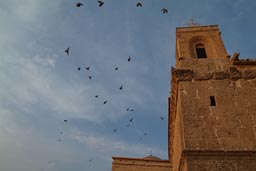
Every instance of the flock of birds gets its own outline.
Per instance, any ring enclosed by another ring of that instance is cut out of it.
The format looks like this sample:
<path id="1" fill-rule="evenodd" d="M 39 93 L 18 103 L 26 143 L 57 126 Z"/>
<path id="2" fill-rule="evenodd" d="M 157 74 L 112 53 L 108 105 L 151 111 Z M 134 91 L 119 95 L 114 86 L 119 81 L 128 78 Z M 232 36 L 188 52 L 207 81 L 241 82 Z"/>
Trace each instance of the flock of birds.
<path id="1" fill-rule="evenodd" d="M 134 122 L 134 117 L 130 117 L 127 124 L 126 125 L 127 128 L 131 126 Z M 60 137 L 56 140 L 59 142 L 63 141 L 63 139 L 64 131 L 60 131 Z M 85 5 L 81 2 L 77 2 L 76 5 L 77 8 L 83 7 Z M 70 47 L 68 47 L 63 51 L 67 54 L 65 55 L 70 55 Z M 161 10 L 163 14 L 167 14 L 169 9 L 163 8 Z M 98 0 L 98 6 L 101 7 L 104 5 L 104 2 L 100 0 Z M 143 5 L 141 2 L 137 2 L 136 7 L 139 8 L 143 7 Z M 127 107 L 126 110 L 128 112 L 133 112 L 134 110 L 133 108 Z M 128 56 L 127 61 L 129 63 L 131 63 L 132 59 L 132 57 L 130 56 Z M 111 131 L 114 133 L 115 133 L 119 132 L 119 128 L 116 128 Z M 91 67 L 89 66 L 88 66 L 84 68 L 86 71 L 90 71 Z M 120 85 L 119 90 L 121 90 L 121 92 L 124 88 L 124 85 Z M 108 100 L 104 100 L 102 104 L 105 105 L 108 103 Z M 82 68 L 79 65 L 77 68 L 77 71 L 81 71 Z M 149 133 L 146 132 L 142 133 L 142 136 L 147 136 L 148 134 Z M 114 68 L 115 71 L 118 71 L 120 67 L 116 66 Z M 165 117 L 161 116 L 158 118 L 162 121 L 165 119 L 163 118 Z M 94 97 L 98 99 L 99 98 L 99 94 L 96 94 Z M 65 119 L 62 121 L 66 124 L 68 121 L 69 120 Z M 89 75 L 88 78 L 90 80 L 92 80 L 92 75 Z M 92 162 L 92 159 L 89 159 L 89 162 Z M 143 138 L 141 137 L 138 139 L 143 140 Z M 43 171 L 44 171 L 44 169 L 40 170 Z"/>
<path id="2" fill-rule="evenodd" d="M 130 126 L 132 123 L 134 119 L 135 118 L 131 117 L 128 124 L 127 123 L 126 127 L 130 127 Z M 70 47 L 66 47 L 68 48 L 66 49 L 65 50 L 66 55 L 70 55 Z M 128 113 L 129 111 L 132 112 L 135 110 L 129 107 L 127 107 L 126 110 Z M 128 62 L 131 62 L 132 58 L 130 55 L 127 59 Z M 90 71 L 90 66 L 87 66 L 85 69 L 88 71 Z M 119 90 L 123 90 L 123 86 L 122 84 L 119 88 Z M 103 102 L 104 105 L 107 104 L 108 100 L 106 100 L 104 101 Z M 112 131 L 115 132 L 116 132 L 120 129 L 116 128 Z M 114 69 L 115 70 L 117 71 L 119 69 L 117 65 Z M 83 5 L 84 4 L 78 3 L 77 6 L 79 6 L 79 7 Z M 164 120 L 164 117 L 162 116 L 160 116 L 160 120 Z M 93 97 L 98 98 L 99 98 L 99 95 L 97 94 Z M 77 69 L 79 72 L 81 69 L 80 65 Z M 88 77 L 90 81 L 92 78 L 92 76 L 90 75 Z M 149 134 L 145 133 L 142 135 L 146 135 L 145 136 Z M 67 122 L 66 118 L 64 121 L 65 122 Z M 61 141 L 61 139 L 57 140 L 60 141 Z M 63 132 L 60 133 L 63 134 Z M 142 138 L 139 139 L 142 140 Z M 101 6 L 104 4 L 100 5 Z"/>
<path id="3" fill-rule="evenodd" d="M 126 127 L 130 127 L 134 120 L 134 119 L 132 116 L 129 120 L 129 122 L 126 126 Z M 63 51 L 67 54 L 65 55 L 70 55 L 70 47 L 68 47 Z M 76 7 L 80 8 L 81 7 L 85 5 L 81 2 L 77 2 L 76 5 Z M 98 1 L 98 6 L 101 7 L 104 5 L 104 2 L 99 0 Z M 162 8 L 161 10 L 164 14 L 168 13 L 168 10 L 166 8 Z M 142 3 L 141 2 L 137 2 L 136 7 L 143 7 Z M 128 112 L 133 112 L 134 110 L 134 109 L 127 107 L 126 110 Z M 128 62 L 130 63 L 132 59 L 132 58 L 130 55 L 127 59 Z M 118 132 L 118 130 L 120 129 L 116 128 L 112 130 L 114 133 Z M 90 66 L 86 66 L 88 67 L 85 67 L 85 70 L 90 71 Z M 116 71 L 120 70 L 119 69 L 119 67 L 117 66 L 113 69 Z M 123 90 L 124 86 L 122 85 L 120 85 L 119 90 Z M 77 68 L 77 71 L 80 71 L 82 69 L 79 65 Z M 106 101 L 103 101 L 103 105 L 107 104 L 108 102 L 108 100 L 104 100 Z M 89 75 L 88 78 L 90 80 L 92 79 L 92 75 Z M 160 116 L 160 120 L 164 120 L 164 117 L 162 116 Z M 93 97 L 98 98 L 99 98 L 99 95 L 97 94 Z M 148 135 L 147 133 L 143 133 L 144 136 Z M 66 123 L 67 121 L 65 118 L 64 122 Z M 62 139 L 58 139 L 58 141 L 62 141 Z M 63 134 L 63 131 L 61 131 L 61 134 Z M 139 139 L 142 140 L 142 138 Z"/>
<path id="4" fill-rule="evenodd" d="M 167 14 L 168 13 L 168 9 L 167 8 L 163 8 L 161 9 L 162 13 Z M 101 7 L 104 5 L 104 1 L 102 1 L 98 0 L 97 3 L 98 1 L 98 6 Z M 77 4 L 76 2 L 76 7 L 79 7 L 77 8 L 84 6 L 84 4 L 80 2 L 78 2 Z M 142 3 L 141 2 L 137 2 L 136 7 L 143 7 Z"/>

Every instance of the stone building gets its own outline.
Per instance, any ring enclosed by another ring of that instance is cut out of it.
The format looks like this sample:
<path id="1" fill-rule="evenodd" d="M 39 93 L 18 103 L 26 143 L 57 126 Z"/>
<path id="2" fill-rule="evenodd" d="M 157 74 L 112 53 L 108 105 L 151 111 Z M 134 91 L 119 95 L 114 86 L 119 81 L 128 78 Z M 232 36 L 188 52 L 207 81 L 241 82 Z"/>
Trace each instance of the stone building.
<path id="1" fill-rule="evenodd" d="M 135 158 L 117 157 L 113 157 L 113 160 L 112 171 L 170 171 L 170 161 L 168 160 L 162 160 L 159 158 L 151 155 L 143 158 Z"/>
<path id="2" fill-rule="evenodd" d="M 256 60 L 248 59 L 239 59 L 239 53 L 235 53 L 231 58 L 227 53 L 222 40 L 220 32 L 217 25 L 211 25 L 209 26 L 200 26 L 182 27 L 176 29 L 176 67 L 171 69 L 171 95 L 169 99 L 168 148 L 169 160 L 161 160 L 155 158 L 148 160 L 144 159 L 120 158 L 113 157 L 113 171 L 161 171 L 166 169 L 170 171 L 256 171 Z"/>

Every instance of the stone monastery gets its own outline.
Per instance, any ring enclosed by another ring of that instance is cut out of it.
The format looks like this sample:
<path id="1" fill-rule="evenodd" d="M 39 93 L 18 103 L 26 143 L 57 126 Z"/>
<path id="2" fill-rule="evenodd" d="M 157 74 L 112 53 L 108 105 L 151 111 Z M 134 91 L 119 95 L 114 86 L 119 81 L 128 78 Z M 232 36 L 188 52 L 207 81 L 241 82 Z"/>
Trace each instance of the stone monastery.
<path id="1" fill-rule="evenodd" d="M 171 94 L 169 98 L 168 143 L 168 160 L 162 160 L 152 155 L 142 158 L 113 157 L 112 171 L 256 171 L 256 60 L 248 59 L 239 59 L 239 53 L 234 53 L 232 57 L 228 55 L 225 48 L 217 25 L 211 25 L 207 26 L 195 26 L 176 28 L 176 67 L 171 69 Z"/>

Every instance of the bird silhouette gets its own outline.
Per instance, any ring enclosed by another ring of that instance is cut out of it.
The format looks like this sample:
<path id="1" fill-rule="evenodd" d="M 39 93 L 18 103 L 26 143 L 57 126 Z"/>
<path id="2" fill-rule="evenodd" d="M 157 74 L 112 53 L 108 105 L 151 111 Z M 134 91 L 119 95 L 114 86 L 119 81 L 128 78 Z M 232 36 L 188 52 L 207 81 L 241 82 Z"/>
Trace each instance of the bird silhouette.
<path id="1" fill-rule="evenodd" d="M 89 159 L 89 162 L 92 162 L 92 159 Z"/>
<path id="2" fill-rule="evenodd" d="M 133 120 L 133 119 L 132 117 L 129 121 L 130 121 L 130 124 Z"/>
<path id="3" fill-rule="evenodd" d="M 66 54 L 69 55 L 69 46 L 65 51 Z"/>
<path id="4" fill-rule="evenodd" d="M 134 109 L 130 109 L 129 107 L 125 110 L 128 111 L 134 111 Z"/>
<path id="5" fill-rule="evenodd" d="M 95 98 L 98 98 L 99 96 L 100 95 L 95 95 Z"/>
<path id="6" fill-rule="evenodd" d="M 149 134 L 145 133 L 142 135 L 146 136 Z"/>
<path id="7" fill-rule="evenodd" d="M 99 7 L 102 7 L 104 3 L 105 2 L 98 0 L 100 1 L 96 1 L 99 3 Z"/>
<path id="8" fill-rule="evenodd" d="M 102 103 L 105 104 L 109 101 L 106 100 Z"/>
<path id="9" fill-rule="evenodd" d="M 61 134 L 63 134 L 62 130 L 60 133 Z"/>
<path id="10" fill-rule="evenodd" d="M 119 88 L 121 91 L 123 89 L 123 85 L 122 84 Z"/>
<path id="11" fill-rule="evenodd" d="M 91 67 L 86 67 L 86 71 L 87 69 L 89 72 L 90 68 Z"/>
<path id="12" fill-rule="evenodd" d="M 129 55 L 128 62 L 130 62 L 131 61 L 131 57 Z"/>
<path id="13" fill-rule="evenodd" d="M 92 78 L 92 76 L 88 76 L 89 80 L 93 79 Z"/>
<path id="14" fill-rule="evenodd" d="M 78 67 L 77 70 L 80 71 L 81 69 L 81 67 Z"/>
<path id="15" fill-rule="evenodd" d="M 57 140 L 60 142 L 63 140 L 59 139 Z"/>
<path id="16" fill-rule="evenodd" d="M 142 7 L 142 3 L 138 2 L 136 5 L 136 7 Z"/>
<path id="17" fill-rule="evenodd" d="M 66 118 L 64 121 L 65 122 L 67 122 Z"/>
<path id="18" fill-rule="evenodd" d="M 113 132 L 115 132 L 119 129 L 114 129 Z"/>
<path id="19" fill-rule="evenodd" d="M 163 120 L 165 119 L 161 116 L 160 119 Z"/>
<path id="20" fill-rule="evenodd" d="M 129 127 L 130 125 L 131 124 L 127 124 L 126 127 Z"/>
<path id="21" fill-rule="evenodd" d="M 79 7 L 83 6 L 83 3 L 80 2 L 75 4 L 77 5 L 75 6 Z"/>
<path id="22" fill-rule="evenodd" d="M 118 67 L 115 67 L 115 70 L 118 70 Z"/>
<path id="23" fill-rule="evenodd" d="M 161 9 L 161 11 L 165 14 L 169 13 L 167 12 L 169 11 L 165 8 Z"/>

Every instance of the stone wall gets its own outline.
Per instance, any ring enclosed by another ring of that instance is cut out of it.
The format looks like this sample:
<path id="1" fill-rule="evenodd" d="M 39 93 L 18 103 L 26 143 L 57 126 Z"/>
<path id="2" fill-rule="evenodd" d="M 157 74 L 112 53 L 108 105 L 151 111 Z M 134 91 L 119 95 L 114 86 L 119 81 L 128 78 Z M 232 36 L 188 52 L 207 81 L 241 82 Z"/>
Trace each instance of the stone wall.
<path id="1" fill-rule="evenodd" d="M 141 158 L 131 158 L 117 157 L 113 157 L 112 170 L 113 171 L 171 171 L 170 161 L 168 160 L 153 160 Z"/>
<path id="2" fill-rule="evenodd" d="M 171 146 L 169 153 L 174 170 L 186 171 L 217 170 L 230 170 L 225 166 L 234 163 L 235 170 L 246 170 L 253 171 L 247 168 L 254 168 L 256 171 L 256 156 L 250 156 L 251 152 L 256 154 L 256 68 L 255 61 L 245 60 L 234 62 L 224 59 L 214 59 L 209 61 L 209 67 L 202 66 L 199 68 L 201 60 L 197 62 L 194 66 L 190 64 L 187 69 L 172 68 L 172 94 L 170 98 L 169 133 L 169 146 Z M 228 157 L 222 155 L 211 157 L 212 153 L 208 153 L 204 157 L 209 159 L 204 159 L 197 155 L 192 158 L 186 157 L 186 151 L 204 151 L 223 152 L 232 151 L 231 155 Z M 238 157 L 234 159 L 234 156 L 238 156 L 243 152 L 244 157 Z M 214 105 L 211 99 L 214 99 Z M 176 132 L 180 132 L 178 136 Z"/>

